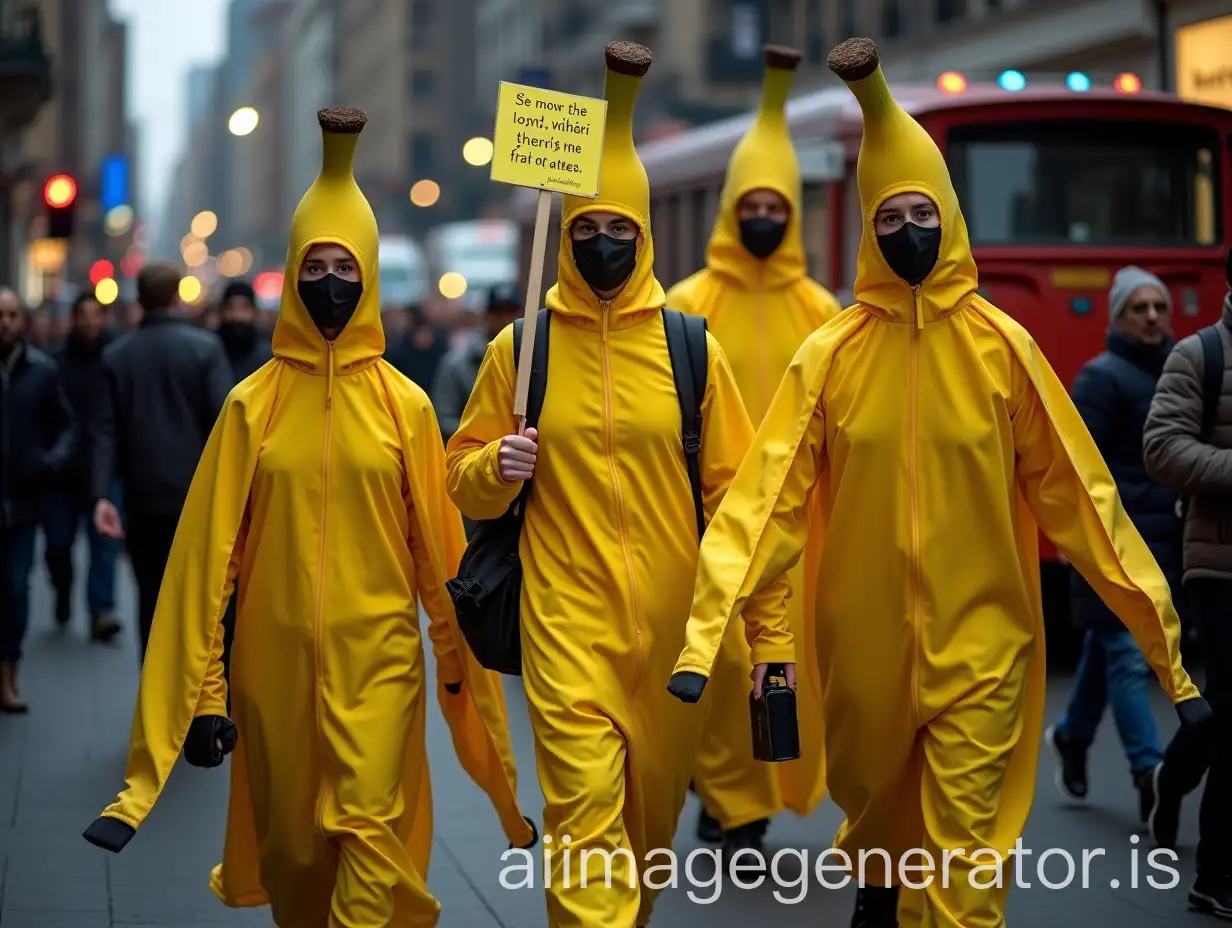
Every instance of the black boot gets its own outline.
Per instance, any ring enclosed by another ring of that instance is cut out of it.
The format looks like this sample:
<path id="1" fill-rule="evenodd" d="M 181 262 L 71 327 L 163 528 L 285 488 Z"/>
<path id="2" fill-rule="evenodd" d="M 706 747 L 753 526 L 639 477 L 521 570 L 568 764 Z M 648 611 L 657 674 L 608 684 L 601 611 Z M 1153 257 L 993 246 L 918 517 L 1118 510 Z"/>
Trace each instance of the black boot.
<path id="1" fill-rule="evenodd" d="M 54 616 L 58 627 L 65 628 L 72 619 L 73 566 L 70 552 L 56 551 L 46 551 L 45 558 L 49 577 L 55 596 L 55 607 Z"/>
<path id="2" fill-rule="evenodd" d="M 1188 901 L 1192 909 L 1227 920 L 1232 920 L 1232 874 L 1199 874 L 1188 895 Z"/>
<path id="3" fill-rule="evenodd" d="M 766 868 L 763 846 L 763 839 L 768 827 L 769 819 L 761 819 L 726 830 L 723 839 L 722 854 L 730 875 L 732 866 L 739 868 L 733 872 L 739 873 L 743 880 L 753 880 L 760 873 L 764 875 Z M 757 854 L 743 854 L 737 860 L 736 855 L 743 850 L 757 851 Z"/>
<path id="4" fill-rule="evenodd" d="M 1184 794 L 1178 787 L 1167 763 L 1163 762 L 1153 769 L 1151 776 L 1151 795 L 1152 802 L 1148 816 L 1151 837 L 1159 848 L 1174 850 L 1178 839 L 1180 811 Z"/>
<path id="5" fill-rule="evenodd" d="M 721 843 L 724 839 L 724 832 L 719 822 L 709 814 L 703 806 L 699 813 L 696 833 L 698 840 L 707 843 L 714 844 Z"/>
<path id="6" fill-rule="evenodd" d="M 1087 754 L 1087 746 L 1073 741 L 1059 728 L 1053 726 L 1048 728 L 1045 734 L 1045 740 L 1052 748 L 1057 759 L 1059 766 L 1055 779 L 1056 785 L 1063 795 L 1071 799 L 1082 800 L 1087 797 L 1088 785 L 1086 768 Z"/>
<path id="7" fill-rule="evenodd" d="M 1155 786 L 1156 773 L 1160 765 L 1156 766 L 1134 776 L 1134 785 L 1139 794 L 1139 813 L 1140 821 L 1144 824 L 1149 823 L 1151 816 L 1157 805 L 1157 794 Z"/>
<path id="8" fill-rule="evenodd" d="M 862 887 L 857 890 L 856 904 L 850 928 L 897 928 L 898 924 L 897 915 L 898 887 Z"/>

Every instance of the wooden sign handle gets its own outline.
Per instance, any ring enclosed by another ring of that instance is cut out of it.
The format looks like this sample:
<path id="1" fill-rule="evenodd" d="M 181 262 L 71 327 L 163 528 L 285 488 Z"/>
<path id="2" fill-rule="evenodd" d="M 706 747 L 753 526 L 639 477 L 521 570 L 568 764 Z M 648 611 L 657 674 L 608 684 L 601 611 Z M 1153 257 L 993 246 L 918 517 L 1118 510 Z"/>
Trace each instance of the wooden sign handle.
<path id="1" fill-rule="evenodd" d="M 529 275 L 527 285 L 523 328 L 514 399 L 514 415 L 519 419 L 518 434 L 523 435 L 526 427 L 526 417 L 534 346 L 542 286 L 542 280 L 551 203 L 551 191 L 541 189 L 538 194 L 536 218 L 534 228 Z"/>

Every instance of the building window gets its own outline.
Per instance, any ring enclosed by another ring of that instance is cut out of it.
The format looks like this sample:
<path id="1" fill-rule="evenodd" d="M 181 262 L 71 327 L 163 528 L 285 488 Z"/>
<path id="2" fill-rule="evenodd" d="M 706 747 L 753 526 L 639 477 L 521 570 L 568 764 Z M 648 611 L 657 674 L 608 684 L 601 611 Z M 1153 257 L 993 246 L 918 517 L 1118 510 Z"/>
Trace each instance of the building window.
<path id="1" fill-rule="evenodd" d="M 771 0 L 769 7 L 769 22 L 768 27 L 769 41 L 775 43 L 788 43 L 796 33 L 794 19 L 794 11 L 792 0 Z"/>
<path id="2" fill-rule="evenodd" d="M 843 0 L 841 7 L 841 13 L 840 28 L 843 35 L 846 38 L 854 37 L 860 34 L 857 22 L 856 4 L 855 0 Z"/>
<path id="3" fill-rule="evenodd" d="M 410 139 L 410 156 L 412 173 L 417 179 L 431 174 L 434 168 L 434 151 L 433 138 L 430 134 L 423 132 L 415 132 Z"/>
<path id="4" fill-rule="evenodd" d="M 882 7 L 882 13 L 881 34 L 887 38 L 897 38 L 903 34 L 903 23 L 899 0 L 883 0 Z"/>
<path id="5" fill-rule="evenodd" d="M 966 0 L 936 0 L 935 19 L 938 23 L 950 22 L 964 17 L 967 13 Z"/>
<path id="6" fill-rule="evenodd" d="M 432 70 L 419 69 L 412 72 L 411 79 L 411 97 L 415 100 L 426 100 L 431 98 L 434 87 Z"/>
<path id="7" fill-rule="evenodd" d="M 822 4 L 818 2 L 805 2 L 806 25 L 807 57 L 810 62 L 824 61 L 828 50 L 825 41 L 825 34 Z"/>
<path id="8" fill-rule="evenodd" d="M 412 48 L 425 49 L 431 47 L 433 27 L 433 5 L 431 0 L 414 0 L 410 4 L 407 25 L 409 33 L 407 44 Z"/>

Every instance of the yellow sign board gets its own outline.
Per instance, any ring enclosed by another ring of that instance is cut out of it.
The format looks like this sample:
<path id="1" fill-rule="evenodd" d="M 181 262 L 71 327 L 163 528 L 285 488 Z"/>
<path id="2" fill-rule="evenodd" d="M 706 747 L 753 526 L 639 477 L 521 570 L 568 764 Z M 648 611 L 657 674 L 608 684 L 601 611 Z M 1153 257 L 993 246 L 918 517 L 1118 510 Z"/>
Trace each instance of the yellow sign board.
<path id="1" fill-rule="evenodd" d="M 1111 283 L 1111 272 L 1106 268 L 1091 267 L 1087 268 L 1057 268 L 1052 271 L 1050 276 L 1053 287 L 1057 289 L 1071 289 L 1078 290 L 1107 288 Z"/>
<path id="2" fill-rule="evenodd" d="M 1232 15 L 1180 27 L 1176 30 L 1175 47 L 1177 92 L 1181 98 L 1191 102 L 1232 109 Z"/>
<path id="3" fill-rule="evenodd" d="M 506 82 L 500 82 L 490 178 L 496 182 L 590 198 L 597 197 L 607 108 L 607 101 Z"/>

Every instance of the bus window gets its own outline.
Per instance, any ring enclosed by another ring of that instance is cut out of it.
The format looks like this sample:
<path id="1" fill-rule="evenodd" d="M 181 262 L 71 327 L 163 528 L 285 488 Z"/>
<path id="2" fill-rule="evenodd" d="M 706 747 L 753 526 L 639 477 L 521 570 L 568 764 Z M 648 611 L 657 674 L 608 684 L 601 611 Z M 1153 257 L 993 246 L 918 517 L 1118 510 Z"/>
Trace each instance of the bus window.
<path id="1" fill-rule="evenodd" d="M 952 129 L 948 138 L 948 162 L 973 244 L 1007 244 L 1119 246 L 1187 246 L 1211 244 L 1219 221 L 1217 162 L 1218 138 L 1210 129 L 1192 125 L 1106 122 L 1091 120 L 1057 120 L 1048 122 L 963 126 Z"/>

